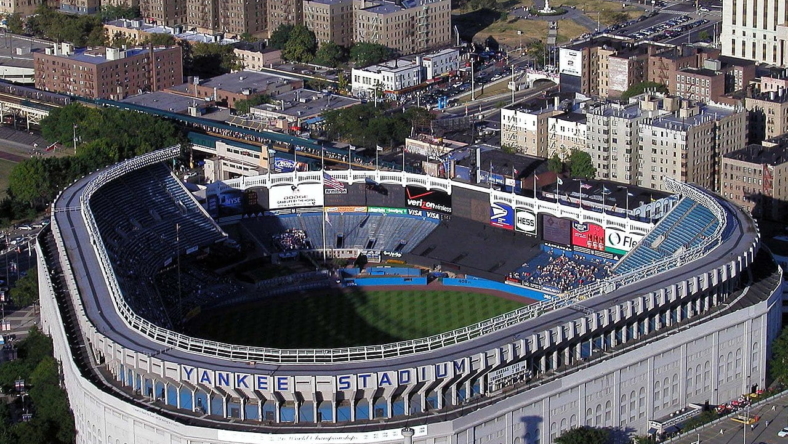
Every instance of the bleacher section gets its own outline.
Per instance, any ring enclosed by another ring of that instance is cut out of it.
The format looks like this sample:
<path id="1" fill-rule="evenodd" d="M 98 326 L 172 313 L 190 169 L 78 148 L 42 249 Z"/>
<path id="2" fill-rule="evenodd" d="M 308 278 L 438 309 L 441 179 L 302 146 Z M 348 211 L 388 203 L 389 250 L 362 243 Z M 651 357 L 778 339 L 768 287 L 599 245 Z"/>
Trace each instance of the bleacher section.
<path id="1" fill-rule="evenodd" d="M 147 284 L 151 282 L 151 277 L 179 253 L 212 244 L 222 239 L 226 236 L 213 221 L 203 213 L 193 198 L 163 164 L 157 164 L 127 174 L 100 188 L 92 197 L 90 205 L 103 240 L 111 257 L 117 275 L 127 301 L 139 314 L 154 322 L 168 324 L 168 319 L 161 312 L 161 302 Z"/>
<path id="2" fill-rule="evenodd" d="M 678 252 L 693 248 L 701 243 L 701 241 L 713 235 L 718 226 L 719 222 L 707 208 L 692 199 L 686 197 L 680 201 L 628 255 L 624 257 L 614 269 L 616 274 L 623 274 L 671 256 Z"/>
<path id="3" fill-rule="evenodd" d="M 513 272 L 509 273 L 507 281 L 514 282 L 533 288 L 552 293 L 561 293 L 606 278 L 609 274 L 613 263 L 607 260 L 579 253 L 562 251 L 557 249 L 547 249 L 549 250 L 533 258 Z"/>
<path id="4" fill-rule="evenodd" d="M 439 220 L 400 215 L 371 213 L 327 213 L 325 227 L 327 248 L 368 249 L 391 251 L 409 252 L 437 227 Z M 247 229 L 254 233 L 258 240 L 268 245 L 272 236 L 290 229 L 305 230 L 312 248 L 321 249 L 323 245 L 323 213 L 303 213 L 290 215 L 268 216 L 258 219 L 253 219 L 242 222 Z"/>

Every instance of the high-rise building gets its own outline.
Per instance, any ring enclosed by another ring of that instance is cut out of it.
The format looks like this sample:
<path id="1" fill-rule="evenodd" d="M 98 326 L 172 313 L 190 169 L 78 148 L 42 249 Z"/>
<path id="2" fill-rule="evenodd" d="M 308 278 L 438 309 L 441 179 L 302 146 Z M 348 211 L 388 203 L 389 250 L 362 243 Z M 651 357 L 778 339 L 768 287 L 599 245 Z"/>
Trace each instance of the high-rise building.
<path id="1" fill-rule="evenodd" d="M 501 145 L 513 148 L 519 153 L 539 157 L 549 157 L 550 153 L 551 140 L 548 136 L 549 130 L 549 118 L 565 113 L 560 107 L 557 98 L 554 103 L 540 102 L 534 105 L 507 107 L 501 109 Z"/>
<path id="2" fill-rule="evenodd" d="M 303 0 L 304 25 L 314 32 L 318 43 L 322 44 L 330 41 L 342 46 L 349 47 L 352 42 L 353 36 L 353 0 Z"/>
<path id="3" fill-rule="evenodd" d="M 788 94 L 784 88 L 779 88 L 766 91 L 755 91 L 748 95 L 744 100 L 745 107 L 749 112 L 750 121 L 749 126 L 750 133 L 749 138 L 751 143 L 756 143 L 788 133 Z"/>
<path id="4" fill-rule="evenodd" d="M 788 61 L 786 43 L 788 39 L 788 2 L 784 0 L 723 0 L 722 27 L 721 37 L 722 53 L 725 55 L 753 60 L 757 62 L 781 66 L 785 66 Z"/>
<path id="5" fill-rule="evenodd" d="M 0 14 L 18 14 L 24 17 L 34 14 L 38 7 L 44 5 L 52 7 L 57 7 L 57 4 L 51 0 L 0 0 Z"/>
<path id="6" fill-rule="evenodd" d="M 395 2 L 381 1 L 353 0 L 354 10 L 354 42 L 378 43 L 389 47 L 401 54 L 413 54 L 449 44 L 451 40 L 451 0 L 399 0 Z"/>
<path id="7" fill-rule="evenodd" d="M 187 6 L 187 0 L 140 0 L 139 4 L 141 13 L 144 18 L 158 25 L 167 26 L 173 26 L 188 23 Z"/>
<path id="8" fill-rule="evenodd" d="M 303 0 L 278 0 L 269 2 L 267 6 L 267 20 L 268 32 L 269 38 L 272 33 L 278 29 L 280 25 L 303 25 L 304 21 L 303 8 L 304 4 Z"/>
<path id="9" fill-rule="evenodd" d="M 93 99 L 99 98 L 117 100 L 146 91 L 158 91 L 182 83 L 183 79 L 182 54 L 180 46 L 153 48 L 135 48 L 126 50 L 114 48 L 76 49 L 69 44 L 64 43 L 44 51 L 34 52 L 35 80 L 35 87 L 43 90 L 70 94 Z"/>

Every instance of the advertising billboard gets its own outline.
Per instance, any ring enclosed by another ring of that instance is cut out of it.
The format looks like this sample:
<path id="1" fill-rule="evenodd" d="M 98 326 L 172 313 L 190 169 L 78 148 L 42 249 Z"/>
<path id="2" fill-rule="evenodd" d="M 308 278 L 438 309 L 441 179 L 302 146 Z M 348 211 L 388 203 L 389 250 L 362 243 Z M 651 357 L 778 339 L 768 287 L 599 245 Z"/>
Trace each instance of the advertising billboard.
<path id="1" fill-rule="evenodd" d="M 522 209 L 518 208 L 515 212 L 515 229 L 516 231 L 535 236 L 537 235 L 537 219 L 535 214 L 530 210 Z"/>
<path id="2" fill-rule="evenodd" d="M 446 214 L 452 214 L 451 196 L 445 192 L 440 190 L 429 190 L 417 186 L 407 185 L 405 190 L 406 192 L 406 206 L 410 208 L 414 208 L 427 211 L 435 211 Z"/>
<path id="3" fill-rule="evenodd" d="M 566 74 L 574 76 L 580 76 L 582 68 L 582 52 L 575 50 L 564 48 L 560 48 L 559 67 L 559 74 Z"/>
<path id="4" fill-rule="evenodd" d="M 211 217 L 215 218 L 219 217 L 219 197 L 216 195 L 208 195 L 206 198 L 206 210 Z"/>
<path id="5" fill-rule="evenodd" d="M 593 251 L 605 251 L 605 237 L 604 228 L 598 225 L 590 223 L 584 223 L 574 222 L 572 225 L 572 245 L 578 247 L 586 248 Z"/>
<path id="6" fill-rule="evenodd" d="M 322 206 L 324 202 L 323 187 L 319 182 L 312 184 L 301 184 L 297 186 L 286 185 L 271 187 L 269 193 L 269 209 L 274 209 L 304 207 L 309 207 Z"/>
<path id="7" fill-rule="evenodd" d="M 571 229 L 572 221 L 544 214 L 543 217 L 542 232 L 544 241 L 548 242 L 552 242 L 563 246 L 567 246 L 571 245 Z"/>
<path id="8" fill-rule="evenodd" d="M 273 171 L 279 173 L 287 172 L 291 172 L 295 169 L 297 164 L 298 171 L 308 171 L 308 164 L 301 162 L 296 163 L 295 160 L 278 157 L 274 157 Z"/>
<path id="9" fill-rule="evenodd" d="M 605 238 L 605 251 L 619 255 L 624 255 L 631 250 L 642 240 L 645 235 L 637 233 L 628 233 L 623 231 L 608 229 Z"/>
<path id="10" fill-rule="evenodd" d="M 490 224 L 493 226 L 509 230 L 514 230 L 514 211 L 512 207 L 507 204 L 498 202 L 491 203 L 490 220 Z"/>

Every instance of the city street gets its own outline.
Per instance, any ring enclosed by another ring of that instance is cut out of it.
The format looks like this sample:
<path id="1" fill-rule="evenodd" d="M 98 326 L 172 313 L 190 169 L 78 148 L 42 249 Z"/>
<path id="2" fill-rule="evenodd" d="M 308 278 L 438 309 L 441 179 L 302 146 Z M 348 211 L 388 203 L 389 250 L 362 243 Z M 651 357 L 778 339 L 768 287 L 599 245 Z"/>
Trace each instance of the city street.
<path id="1" fill-rule="evenodd" d="M 777 435 L 780 430 L 788 425 L 788 394 L 783 396 L 761 406 L 754 408 L 750 411 L 750 416 L 760 416 L 761 418 L 754 428 L 746 427 L 746 432 L 744 426 L 730 419 L 726 419 L 722 421 L 704 428 L 683 438 L 665 442 L 680 444 L 692 444 L 697 443 L 699 438 L 701 444 L 751 444 L 788 442 L 788 437 L 782 439 Z M 769 425 L 765 426 L 768 420 Z"/>

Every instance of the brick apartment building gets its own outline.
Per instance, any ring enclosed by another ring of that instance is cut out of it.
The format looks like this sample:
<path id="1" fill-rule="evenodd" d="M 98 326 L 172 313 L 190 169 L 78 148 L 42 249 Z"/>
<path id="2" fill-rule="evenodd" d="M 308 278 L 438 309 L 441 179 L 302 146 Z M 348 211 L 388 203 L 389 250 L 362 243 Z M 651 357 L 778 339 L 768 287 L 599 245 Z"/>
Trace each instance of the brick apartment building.
<path id="1" fill-rule="evenodd" d="M 75 49 L 70 44 L 64 43 L 42 51 L 34 52 L 35 85 L 38 89 L 75 95 L 88 98 L 118 100 L 143 92 L 158 91 L 183 82 L 183 69 L 181 48 L 177 46 L 166 48 L 135 48 L 126 50 L 113 48 Z"/>
<path id="2" fill-rule="evenodd" d="M 754 216 L 780 221 L 785 221 L 788 216 L 788 140 L 784 137 L 768 140 L 760 144 L 753 144 L 739 150 L 726 154 L 722 159 L 721 194 L 747 210 L 751 211 Z"/>
<path id="3" fill-rule="evenodd" d="M 226 74 L 204 80 L 196 78 L 189 82 L 167 88 L 168 92 L 202 99 L 209 98 L 215 102 L 234 109 L 237 102 L 241 100 L 245 100 L 264 95 L 273 97 L 293 90 L 303 88 L 304 84 L 303 80 L 295 78 L 256 72 L 243 71 L 234 73 Z"/>

